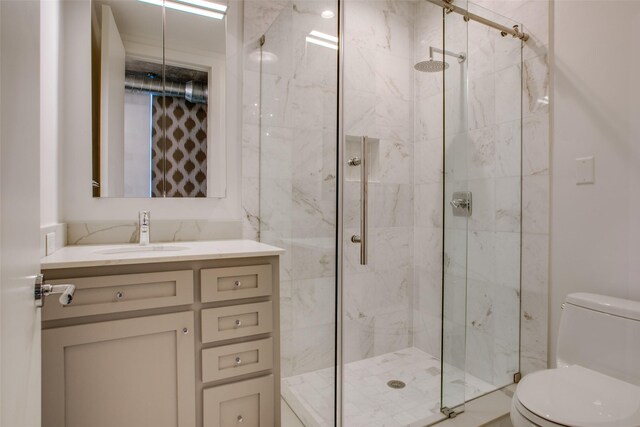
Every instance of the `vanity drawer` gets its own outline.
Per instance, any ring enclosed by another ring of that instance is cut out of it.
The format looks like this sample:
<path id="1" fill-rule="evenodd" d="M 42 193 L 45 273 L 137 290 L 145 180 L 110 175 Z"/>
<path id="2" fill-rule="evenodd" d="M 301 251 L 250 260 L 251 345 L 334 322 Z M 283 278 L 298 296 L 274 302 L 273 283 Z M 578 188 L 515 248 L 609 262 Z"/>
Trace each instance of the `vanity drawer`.
<path id="1" fill-rule="evenodd" d="M 72 278 L 46 282 L 52 284 L 71 283 L 77 285 L 72 304 L 63 306 L 52 300 L 45 304 L 42 311 L 42 320 L 49 320 L 85 316 L 148 309 L 193 304 L 193 270 L 188 270 L 180 271 L 104 276 L 80 278 Z"/>
<path id="2" fill-rule="evenodd" d="M 274 382 L 273 375 L 265 377 L 207 389 L 203 393 L 203 427 L 226 427 L 239 425 L 245 427 L 274 427 Z"/>
<path id="3" fill-rule="evenodd" d="M 203 303 L 236 299 L 258 297 L 271 295 L 272 291 L 272 266 L 268 264 L 266 265 L 259 265 L 225 268 L 221 268 L 205 269 L 201 270 L 201 298 Z"/>
<path id="4" fill-rule="evenodd" d="M 263 303 L 247 304 L 218 308 L 206 309 L 201 311 L 202 333 L 202 342 L 205 343 L 271 332 L 273 327 L 272 310 L 272 302 L 268 301 Z"/>
<path id="5" fill-rule="evenodd" d="M 273 338 L 266 339 L 202 350 L 202 378 L 203 382 L 209 382 L 246 374 L 272 369 L 273 365 Z"/>

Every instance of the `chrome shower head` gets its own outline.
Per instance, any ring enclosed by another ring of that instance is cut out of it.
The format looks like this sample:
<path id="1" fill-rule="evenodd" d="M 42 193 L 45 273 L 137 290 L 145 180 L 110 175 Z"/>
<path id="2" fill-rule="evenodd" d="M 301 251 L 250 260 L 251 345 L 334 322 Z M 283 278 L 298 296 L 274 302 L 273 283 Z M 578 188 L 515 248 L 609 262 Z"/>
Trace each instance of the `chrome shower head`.
<path id="1" fill-rule="evenodd" d="M 447 62 L 443 61 L 433 60 L 434 53 L 451 56 L 457 58 L 459 63 L 463 63 L 466 59 L 466 55 L 463 53 L 457 53 L 445 50 L 444 50 L 431 46 L 429 48 L 429 59 L 425 61 L 421 61 L 414 65 L 414 69 L 421 72 L 437 72 L 445 70 L 450 67 Z"/>
<path id="2" fill-rule="evenodd" d="M 426 72 L 430 73 L 433 72 L 437 72 L 445 70 L 449 67 L 448 63 L 431 59 L 425 61 L 421 61 L 414 65 L 414 69 L 420 72 Z"/>

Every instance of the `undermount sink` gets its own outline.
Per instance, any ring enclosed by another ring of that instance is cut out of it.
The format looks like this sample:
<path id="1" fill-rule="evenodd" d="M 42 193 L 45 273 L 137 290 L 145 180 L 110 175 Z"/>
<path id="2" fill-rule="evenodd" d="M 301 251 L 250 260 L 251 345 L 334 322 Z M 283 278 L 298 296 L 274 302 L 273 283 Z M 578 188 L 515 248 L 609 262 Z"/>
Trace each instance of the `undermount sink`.
<path id="1" fill-rule="evenodd" d="M 96 251 L 96 253 L 105 254 L 105 255 L 112 254 L 134 253 L 155 252 L 169 252 L 180 251 L 188 249 L 188 248 L 184 246 L 166 245 L 148 245 L 146 246 L 132 246 L 122 247 L 104 250 Z"/>

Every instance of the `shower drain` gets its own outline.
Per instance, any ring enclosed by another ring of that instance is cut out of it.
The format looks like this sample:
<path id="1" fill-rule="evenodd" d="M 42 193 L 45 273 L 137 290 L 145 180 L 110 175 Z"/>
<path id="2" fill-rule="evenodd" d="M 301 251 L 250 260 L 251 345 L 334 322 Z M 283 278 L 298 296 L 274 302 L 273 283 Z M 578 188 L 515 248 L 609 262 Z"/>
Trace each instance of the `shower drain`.
<path id="1" fill-rule="evenodd" d="M 390 388 L 397 389 L 401 389 L 405 387 L 406 385 L 403 381 L 397 380 L 391 380 L 387 382 L 387 384 Z"/>

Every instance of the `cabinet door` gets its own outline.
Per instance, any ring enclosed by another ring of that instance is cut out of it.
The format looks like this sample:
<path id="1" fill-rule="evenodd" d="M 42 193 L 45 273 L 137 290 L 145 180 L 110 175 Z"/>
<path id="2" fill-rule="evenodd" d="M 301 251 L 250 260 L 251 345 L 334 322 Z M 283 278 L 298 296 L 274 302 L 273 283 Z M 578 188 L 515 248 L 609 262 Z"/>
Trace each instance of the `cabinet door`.
<path id="1" fill-rule="evenodd" d="M 195 378 L 194 317 L 193 312 L 178 313 L 65 327 L 42 331 L 43 359 L 43 427 L 139 427 L 143 426 L 164 427 L 195 427 Z"/>
<path id="2" fill-rule="evenodd" d="M 203 390 L 204 411 L 203 416 L 203 427 L 230 427 L 234 426 L 251 427 L 274 427 L 274 379 L 273 375 L 234 383 Z"/>

